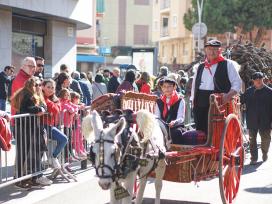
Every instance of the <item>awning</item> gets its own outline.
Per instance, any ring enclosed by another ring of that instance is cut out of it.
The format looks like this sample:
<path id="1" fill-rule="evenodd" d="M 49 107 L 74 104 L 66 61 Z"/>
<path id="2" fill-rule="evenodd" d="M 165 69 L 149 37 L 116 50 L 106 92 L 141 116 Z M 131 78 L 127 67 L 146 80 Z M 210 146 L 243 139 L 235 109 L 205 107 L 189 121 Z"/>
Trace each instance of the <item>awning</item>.
<path id="1" fill-rule="evenodd" d="M 132 57 L 130 56 L 118 56 L 113 60 L 113 64 L 120 64 L 118 65 L 123 64 L 128 64 L 126 65 L 131 64 L 132 64 Z"/>
<path id="2" fill-rule="evenodd" d="M 90 55 L 82 55 L 78 54 L 77 57 L 77 62 L 85 62 L 100 63 L 104 63 L 105 61 L 105 60 L 104 56 Z"/>

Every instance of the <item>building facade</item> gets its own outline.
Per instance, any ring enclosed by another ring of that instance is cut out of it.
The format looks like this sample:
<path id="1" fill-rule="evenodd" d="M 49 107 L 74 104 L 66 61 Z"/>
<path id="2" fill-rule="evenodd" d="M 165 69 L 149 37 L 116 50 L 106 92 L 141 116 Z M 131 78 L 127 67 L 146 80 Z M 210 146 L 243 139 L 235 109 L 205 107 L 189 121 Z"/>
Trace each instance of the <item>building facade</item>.
<path id="1" fill-rule="evenodd" d="M 52 77 L 54 73 L 59 71 L 60 65 L 64 63 L 68 65 L 72 71 L 76 69 L 76 30 L 85 29 L 91 27 L 93 22 L 92 1 L 70 0 L 61 0 L 57 1 L 53 0 L 32 0 L 28 1 L 14 0 L 0 0 L 0 26 L 1 30 L 0 35 L 0 69 L 7 65 L 11 64 L 16 66 L 16 70 L 18 71 L 21 65 L 22 59 L 27 56 L 35 56 L 37 55 L 45 58 L 45 77 Z"/>
<path id="2" fill-rule="evenodd" d="M 98 36 L 98 46 L 103 49 L 99 49 L 103 52 L 101 54 L 106 56 L 106 62 L 108 65 L 112 64 L 114 58 L 118 56 L 130 56 L 132 48 L 143 47 L 154 47 L 155 44 L 152 41 L 152 10 L 153 0 L 112 0 L 106 2 L 105 7 L 105 12 L 102 18 L 98 22 L 100 36 Z"/>
<path id="3" fill-rule="evenodd" d="M 186 29 L 183 23 L 183 17 L 186 12 L 191 5 L 191 0 L 153 0 L 153 13 L 152 40 L 158 43 L 159 49 L 159 57 L 158 59 L 160 64 L 168 65 L 174 69 L 178 69 L 181 65 L 191 63 L 194 57 L 194 44 L 193 37 L 191 31 Z"/>

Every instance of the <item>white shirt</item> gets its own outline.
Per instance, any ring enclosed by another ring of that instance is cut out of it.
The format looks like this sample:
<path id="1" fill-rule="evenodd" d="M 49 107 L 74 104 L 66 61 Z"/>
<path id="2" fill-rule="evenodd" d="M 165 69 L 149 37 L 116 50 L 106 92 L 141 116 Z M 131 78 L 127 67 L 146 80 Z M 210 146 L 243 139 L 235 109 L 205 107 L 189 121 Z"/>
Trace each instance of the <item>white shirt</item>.
<path id="1" fill-rule="evenodd" d="M 227 69 L 228 75 L 231 85 L 231 89 L 236 91 L 238 93 L 240 92 L 242 84 L 242 81 L 240 77 L 238 72 L 240 67 L 239 64 L 232 60 L 227 59 Z M 204 68 L 201 79 L 201 82 L 199 88 L 201 90 L 214 90 L 214 85 L 213 78 L 217 68 L 217 64 L 215 64 L 210 67 L 211 72 L 207 69 Z M 191 95 L 190 100 L 193 101 L 194 97 L 195 86 L 195 82 L 197 73 L 197 69 L 196 71 L 193 78 L 193 79 L 191 91 Z M 212 72 L 212 76 L 211 74 Z"/>
<path id="2" fill-rule="evenodd" d="M 177 119 L 176 117 L 175 123 L 178 124 L 176 123 L 180 124 L 184 122 L 185 114 L 185 102 L 183 98 L 180 101 L 177 114 Z M 160 110 L 158 106 L 158 104 L 156 104 L 155 110 L 154 114 L 159 118 L 161 118 L 161 114 Z M 167 98 L 166 101 L 168 103 L 170 99 L 171 98 Z M 170 106 L 168 106 L 168 111 L 170 108 Z"/>

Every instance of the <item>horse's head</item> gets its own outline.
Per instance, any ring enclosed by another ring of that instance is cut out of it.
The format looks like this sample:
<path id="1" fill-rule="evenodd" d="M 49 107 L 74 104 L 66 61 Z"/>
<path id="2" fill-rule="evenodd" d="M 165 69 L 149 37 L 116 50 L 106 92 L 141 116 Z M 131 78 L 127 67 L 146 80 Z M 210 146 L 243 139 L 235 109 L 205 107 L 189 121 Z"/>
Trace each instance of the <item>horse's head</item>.
<path id="1" fill-rule="evenodd" d="M 96 174 L 99 178 L 99 184 L 102 189 L 106 190 L 110 188 L 111 184 L 115 180 L 116 167 L 118 163 L 120 147 L 119 149 L 118 145 L 119 137 L 122 132 L 126 126 L 126 122 L 124 118 L 121 118 L 116 124 L 112 124 L 107 128 L 103 129 L 103 123 L 99 115 L 96 111 L 91 112 L 92 118 L 92 122 L 95 136 L 95 140 L 93 148 L 93 152 L 96 154 L 95 163 Z"/>

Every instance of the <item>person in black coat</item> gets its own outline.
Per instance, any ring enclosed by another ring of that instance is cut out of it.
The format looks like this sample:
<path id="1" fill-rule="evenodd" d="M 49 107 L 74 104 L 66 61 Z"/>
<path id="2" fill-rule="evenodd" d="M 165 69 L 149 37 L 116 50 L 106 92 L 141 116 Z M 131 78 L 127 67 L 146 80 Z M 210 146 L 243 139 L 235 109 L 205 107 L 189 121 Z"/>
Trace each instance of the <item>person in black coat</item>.
<path id="1" fill-rule="evenodd" d="M 107 86 L 108 92 L 109 93 L 115 93 L 120 84 L 120 78 L 119 80 L 120 74 L 120 69 L 118 68 L 114 68 L 112 72 L 113 76 L 110 79 Z"/>
<path id="2" fill-rule="evenodd" d="M 247 127 L 249 131 L 250 146 L 251 160 L 251 164 L 253 165 L 257 163 L 258 157 L 257 143 L 256 139 L 257 137 L 257 133 L 259 133 L 261 137 L 261 142 L 262 158 L 265 162 L 268 158 L 267 154 L 268 152 L 271 139 L 271 134 L 272 112 L 272 89 L 265 85 L 263 80 L 264 76 L 262 72 L 257 72 L 252 75 L 253 85 L 252 87 L 248 88 L 245 92 L 241 97 L 241 103 L 246 104 L 246 119 Z"/>
<path id="3" fill-rule="evenodd" d="M 14 67 L 12 66 L 6 66 L 4 69 L 4 71 L 0 72 L 0 105 L 0 110 L 5 111 L 6 109 L 6 101 L 8 97 L 9 93 L 9 88 L 11 85 L 11 78 L 10 78 L 14 72 Z"/>

